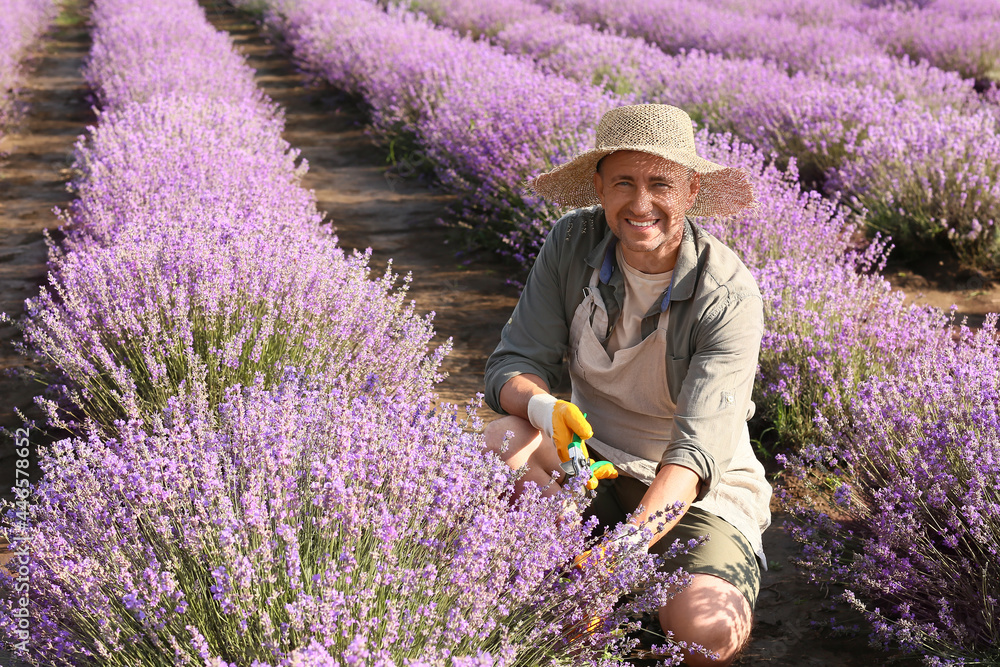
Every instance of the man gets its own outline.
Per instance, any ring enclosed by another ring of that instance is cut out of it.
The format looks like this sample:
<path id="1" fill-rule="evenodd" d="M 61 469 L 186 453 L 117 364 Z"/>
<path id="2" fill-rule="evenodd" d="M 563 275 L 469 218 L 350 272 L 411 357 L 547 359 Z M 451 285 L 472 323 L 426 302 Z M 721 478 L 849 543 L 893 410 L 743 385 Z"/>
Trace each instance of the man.
<path id="1" fill-rule="evenodd" d="M 634 105 L 608 111 L 598 126 L 596 147 L 528 183 L 538 194 L 558 204 L 579 207 L 562 218 L 548 235 L 486 371 L 487 403 L 504 416 L 487 428 L 486 444 L 514 468 L 526 467 L 521 483 L 535 482 L 549 494 L 558 492 L 567 447 L 574 433 L 587 440 L 591 456 L 610 460 L 620 472 L 618 479 L 603 481 L 589 510 L 610 527 L 641 505 L 644 510 L 632 519 L 637 525 L 679 501 L 687 510 L 653 537 L 649 549 L 661 552 L 675 540 L 710 535 L 707 543 L 667 564 L 693 573 L 693 582 L 659 610 L 660 624 L 678 639 L 698 643 L 719 655 L 715 662 L 693 653 L 686 664 L 730 665 L 748 638 L 764 559 L 760 536 L 770 522 L 769 504 L 771 489 L 752 450 L 746 423 L 753 413 L 752 390 L 763 327 L 763 307 L 757 284 L 734 253 L 685 216 L 730 216 L 757 204 L 746 172 L 709 162 L 696 154 L 691 118 L 681 110 L 667 105 Z M 550 394 L 568 354 L 573 400 L 560 402 Z"/>

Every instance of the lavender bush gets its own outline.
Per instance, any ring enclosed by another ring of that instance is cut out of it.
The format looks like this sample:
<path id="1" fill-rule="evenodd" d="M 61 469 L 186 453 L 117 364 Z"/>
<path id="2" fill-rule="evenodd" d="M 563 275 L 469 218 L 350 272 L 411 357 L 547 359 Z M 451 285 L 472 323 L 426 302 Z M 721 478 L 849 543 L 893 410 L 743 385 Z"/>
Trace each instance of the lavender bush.
<path id="1" fill-rule="evenodd" d="M 954 340 L 944 337 L 934 346 L 920 347 L 920 353 L 897 358 L 898 373 L 860 383 L 856 401 L 823 422 L 830 445 L 807 450 L 788 462 L 791 471 L 810 481 L 817 498 L 826 498 L 826 507 L 795 506 L 803 522 L 797 536 L 807 544 L 802 563 L 818 581 L 832 580 L 845 586 L 844 598 L 864 611 L 873 624 L 877 639 L 932 658 L 930 664 L 997 664 L 1000 660 L 1000 631 L 994 614 L 1000 599 L 1000 495 L 997 491 L 1000 474 L 1000 375 L 996 316 L 991 316 L 980 331 L 961 330 Z"/>
<path id="2" fill-rule="evenodd" d="M 204 377 L 213 403 L 230 385 L 250 382 L 259 375 L 269 382 L 276 382 L 284 365 L 295 365 L 328 384 L 345 378 L 360 386 L 371 384 L 427 389 L 439 377 L 432 364 L 422 359 L 433 333 L 428 319 L 417 317 L 391 273 L 376 282 L 368 279 L 367 255 L 346 257 L 330 237 L 269 233 L 264 228 L 251 236 L 228 239 L 203 231 L 146 237 L 121 233 L 112 246 L 52 254 L 51 288 L 29 302 L 25 338 L 33 349 L 63 371 L 73 382 L 68 419 L 84 415 L 107 426 L 127 414 L 160 409 L 190 377 Z M 447 344 L 434 357 L 435 361 L 448 350 Z"/>
<path id="3" fill-rule="evenodd" d="M 181 2 L 151 14 L 118 1 L 96 7 L 95 52 L 87 71 L 112 109 L 102 113 L 100 126 L 77 148 L 78 198 L 70 209 L 66 247 L 51 252 L 50 288 L 29 302 L 25 338 L 32 350 L 57 366 L 73 382 L 68 420 L 85 415 L 109 427 L 117 417 L 143 410 L 158 411 L 188 377 L 205 377 L 212 400 L 218 400 L 228 385 L 252 382 L 259 374 L 274 382 L 286 364 L 331 381 L 341 377 L 427 389 L 437 376 L 420 360 L 433 333 L 428 320 L 416 317 L 390 272 L 380 281 L 368 280 L 367 257 L 345 257 L 333 238 L 320 232 L 313 196 L 298 185 L 304 169 L 295 165 L 296 155 L 281 138 L 282 122 L 253 85 L 252 72 L 205 22 L 196 6 Z M 207 77 L 207 62 L 214 63 L 217 79 L 232 71 L 231 86 L 212 86 L 210 78 L 191 78 L 188 95 L 160 94 L 189 68 Z M 171 31 L 186 33 L 189 59 L 174 58 L 159 72 L 156 53 Z M 126 86 L 132 67 L 139 72 L 133 89 Z M 210 93 L 198 95 L 194 81 Z"/>
<path id="4" fill-rule="evenodd" d="M 958 72 L 961 76 L 986 82 L 1000 80 L 1000 45 L 996 37 L 1000 32 L 1000 20 L 995 3 L 931 2 L 925 6 L 908 8 L 892 5 L 857 13 L 852 18 L 852 24 L 889 53 L 895 55 L 907 55 L 915 60 L 925 60 L 939 68 Z"/>
<path id="5" fill-rule="evenodd" d="M 204 23 L 204 14 L 196 4 L 174 0 L 150 6 L 141 6 L 127 0 L 106 0 L 96 5 L 92 17 L 95 27 L 91 51 L 84 74 L 105 110 L 116 110 L 130 103 L 142 103 L 160 95 L 203 98 L 207 97 L 240 101 L 265 106 L 272 105 L 256 87 L 252 71 L 233 49 L 228 35 L 214 31 Z M 200 24 L 202 29 L 191 29 Z"/>
<path id="6" fill-rule="evenodd" d="M 937 68 L 958 72 L 965 78 L 980 80 L 997 76 L 997 59 L 1000 53 L 996 40 L 1000 18 L 996 3 L 978 0 L 921 0 L 856 2 L 852 0 L 835 0 L 828 2 L 813 0 L 769 0 L 749 2 L 745 0 L 725 0 L 721 3 L 725 10 L 756 20 L 790 21 L 804 29 L 857 30 L 886 52 L 895 56 L 908 55 L 916 61 L 925 60 Z"/>
<path id="7" fill-rule="evenodd" d="M 626 1 L 610 4 L 594 0 L 540 0 L 539 3 L 575 17 L 579 22 L 599 25 L 610 30 L 638 34 L 670 53 L 693 49 L 725 53 L 735 57 L 764 59 L 780 63 L 790 71 L 810 71 L 825 62 L 834 62 L 848 56 L 880 54 L 882 50 L 869 37 L 850 27 L 802 25 L 790 19 L 753 13 L 745 14 L 712 4 L 682 0 L 655 0 L 651 2 Z"/>
<path id="8" fill-rule="evenodd" d="M 933 120 L 924 111 L 923 122 L 908 122 L 921 115 L 903 115 L 900 123 L 869 128 L 868 136 L 831 185 L 851 193 L 852 200 L 869 210 L 870 225 L 884 230 L 903 242 L 913 239 L 924 242 L 945 236 L 964 264 L 988 270 L 1000 263 L 1000 166 L 988 156 L 1000 150 L 996 118 L 984 113 L 969 115 L 950 112 Z M 907 244 L 911 249 L 923 244 L 911 242 Z"/>
<path id="9" fill-rule="evenodd" d="M 542 499 L 534 491 L 511 503 L 512 473 L 498 458 L 481 455 L 482 441 L 451 413 L 430 411 L 429 397 L 418 398 L 407 392 L 318 390 L 293 373 L 269 390 L 260 385 L 231 389 L 217 406 L 210 405 L 195 381 L 147 427 L 140 421 L 121 422 L 113 438 L 94 434 L 57 443 L 40 458 L 44 474 L 33 516 L 32 658 L 43 665 L 177 665 L 522 664 L 619 664 L 600 657 L 628 647 L 621 634 L 612 632 L 634 609 L 655 605 L 683 576 L 648 575 L 653 555 L 617 549 L 613 574 L 595 567 L 582 574 L 569 564 L 586 545 L 587 525 L 558 519 L 561 498 Z M 631 602 L 614 609 L 619 593 L 641 583 L 644 591 Z M 596 631 L 584 632 L 594 615 L 607 619 Z M 0 618 L 10 628 L 10 602 L 5 600 Z"/>
<path id="10" fill-rule="evenodd" d="M 22 74 L 22 62 L 31 47 L 55 18 L 57 5 L 51 0 L 0 0 L 0 35 L 4 36 L 0 44 L 0 139 L 3 132 L 16 118 L 15 98 Z"/>

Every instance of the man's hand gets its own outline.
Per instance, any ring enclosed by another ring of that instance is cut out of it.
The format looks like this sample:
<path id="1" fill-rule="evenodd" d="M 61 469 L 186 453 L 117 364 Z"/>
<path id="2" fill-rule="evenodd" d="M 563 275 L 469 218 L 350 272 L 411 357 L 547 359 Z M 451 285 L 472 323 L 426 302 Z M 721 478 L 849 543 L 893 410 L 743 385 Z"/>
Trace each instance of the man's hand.
<path id="1" fill-rule="evenodd" d="M 605 461 L 594 461 L 594 459 L 589 459 L 590 462 L 591 476 L 587 483 L 587 489 L 594 490 L 598 485 L 598 481 L 602 479 L 613 479 L 618 477 L 618 472 L 612 463 Z"/>
<path id="2" fill-rule="evenodd" d="M 561 462 L 569 461 L 568 449 L 573 440 L 574 433 L 583 441 L 593 436 L 593 429 L 577 406 L 569 402 L 557 399 L 550 394 L 536 394 L 529 400 L 527 409 L 529 422 L 552 440 L 556 447 Z M 582 445 L 583 455 L 589 457 L 585 445 Z"/>
<path id="3" fill-rule="evenodd" d="M 605 461 L 595 462 L 589 455 L 585 440 L 593 436 L 593 430 L 585 416 L 576 405 L 566 401 L 557 399 L 549 394 L 535 394 L 528 402 L 528 414 L 529 422 L 552 440 L 555 445 L 559 460 L 565 464 L 571 457 L 569 450 L 575 445 L 579 447 L 583 462 L 588 462 L 591 474 L 586 484 L 587 489 L 592 490 L 596 489 L 600 479 L 616 478 L 618 474 L 612 463 Z"/>

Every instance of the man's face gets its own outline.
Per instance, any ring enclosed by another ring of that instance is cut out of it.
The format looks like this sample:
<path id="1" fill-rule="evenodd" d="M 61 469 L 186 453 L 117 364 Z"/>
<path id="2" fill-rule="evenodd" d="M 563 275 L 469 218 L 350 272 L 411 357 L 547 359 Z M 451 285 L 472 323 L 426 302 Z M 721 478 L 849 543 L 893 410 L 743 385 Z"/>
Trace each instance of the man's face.
<path id="1" fill-rule="evenodd" d="M 700 176 L 681 165 L 647 153 L 632 151 L 619 151 L 606 156 L 594 176 L 594 185 L 605 212 L 611 230 L 619 240 L 627 263 L 640 271 L 650 273 L 661 273 L 672 269 L 683 234 L 683 215 L 692 205 L 698 192 Z"/>

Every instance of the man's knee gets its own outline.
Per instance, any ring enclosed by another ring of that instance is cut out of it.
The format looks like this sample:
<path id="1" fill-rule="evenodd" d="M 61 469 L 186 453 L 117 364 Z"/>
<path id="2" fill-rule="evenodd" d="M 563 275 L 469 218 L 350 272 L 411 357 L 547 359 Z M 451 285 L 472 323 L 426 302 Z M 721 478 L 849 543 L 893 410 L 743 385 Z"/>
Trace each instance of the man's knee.
<path id="1" fill-rule="evenodd" d="M 492 422 L 487 425 L 484 433 L 486 450 L 496 453 L 504 460 L 508 460 L 510 455 L 523 449 L 539 438 L 539 432 L 528 422 L 520 417 L 508 415 Z"/>
<path id="2" fill-rule="evenodd" d="M 696 574 L 690 586 L 681 592 L 660 609 L 659 617 L 662 629 L 673 631 L 675 640 L 696 643 L 718 656 L 714 660 L 697 653 L 689 655 L 684 663 L 693 667 L 704 665 L 723 666 L 731 664 L 748 640 L 752 623 L 752 609 L 746 598 L 735 586 L 720 578 L 706 574 Z"/>

